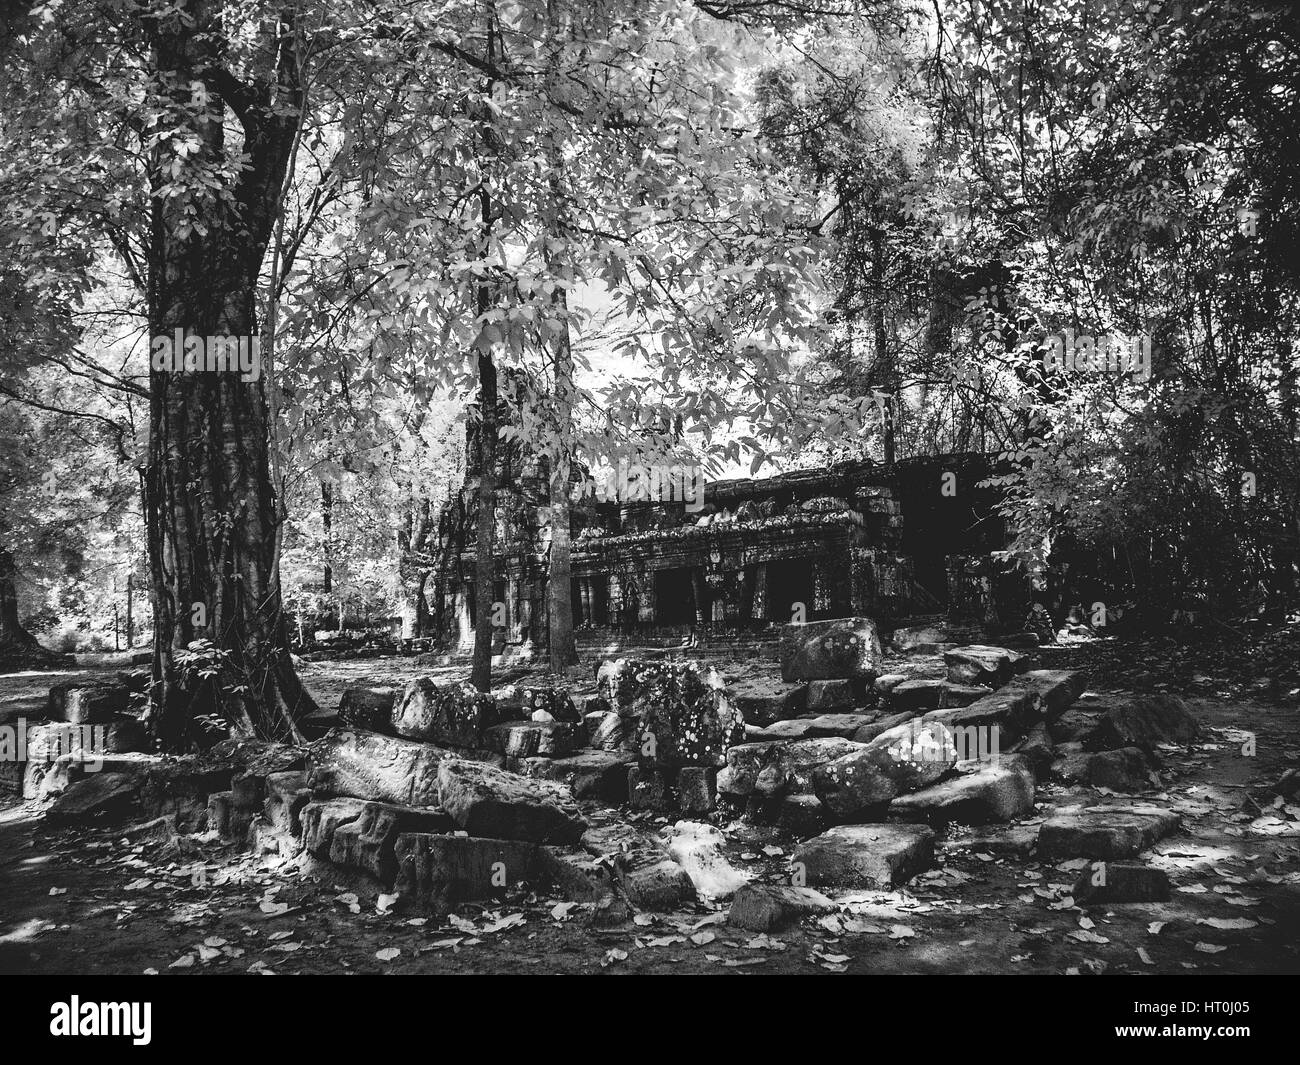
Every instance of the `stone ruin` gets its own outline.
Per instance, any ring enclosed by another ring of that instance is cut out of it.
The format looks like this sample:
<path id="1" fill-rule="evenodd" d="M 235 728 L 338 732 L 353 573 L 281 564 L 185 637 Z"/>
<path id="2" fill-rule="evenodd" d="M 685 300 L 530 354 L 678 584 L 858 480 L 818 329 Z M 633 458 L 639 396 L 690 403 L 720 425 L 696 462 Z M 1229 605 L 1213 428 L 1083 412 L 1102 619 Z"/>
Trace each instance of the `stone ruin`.
<path id="1" fill-rule="evenodd" d="M 720 480 L 702 485 L 702 499 L 660 498 L 610 499 L 584 493 L 583 473 L 575 472 L 570 522 L 573 619 L 579 651 L 607 654 L 620 648 L 679 642 L 688 635 L 695 646 L 760 646 L 788 622 L 864 615 L 888 624 L 918 613 L 943 613 L 974 621 L 994 634 L 1022 632 L 1031 603 L 1029 580 L 993 557 L 1008 542 L 995 491 L 980 486 L 992 471 L 985 457 L 971 454 L 905 460 L 886 467 L 862 460 L 759 479 Z M 504 624 L 494 630 L 494 653 L 524 662 L 545 649 L 548 550 L 547 467 L 514 444 L 504 444 L 497 474 L 496 581 L 492 601 L 503 604 Z M 474 639 L 475 500 L 478 484 L 477 447 L 471 433 L 463 490 L 443 517 L 436 554 L 440 560 L 428 588 L 435 642 L 441 651 L 455 655 L 471 651 Z"/>
<path id="2" fill-rule="evenodd" d="M 851 617 L 782 628 L 779 677 L 755 669 L 729 683 L 705 661 L 663 654 L 604 661 L 590 693 L 577 696 L 560 680 L 480 691 L 420 677 L 401 688 L 356 688 L 345 693 L 333 728 L 306 749 L 223 743 L 202 756 L 176 759 L 126 751 L 107 753 L 93 774 L 69 757 L 60 765 L 27 765 L 23 785 L 54 798 L 47 815 L 54 825 L 107 817 L 166 818 L 177 832 L 208 831 L 241 848 L 294 860 L 310 873 L 396 895 L 400 908 L 443 914 L 466 902 L 496 898 L 522 883 L 582 903 L 616 921 L 631 909 L 670 910 L 698 896 L 732 898 L 730 921 L 763 931 L 832 906 L 835 891 L 892 890 L 930 866 L 937 840 L 968 831 L 997 851 L 1121 863 L 1103 892 L 1081 883 L 1080 895 L 1109 903 L 1159 896 L 1163 873 L 1129 861 L 1180 824 L 1169 810 L 1123 801 L 1123 794 L 1146 790 L 1157 745 L 1195 741 L 1197 728 L 1180 701 L 1169 696 L 1083 697 L 1083 677 L 1073 670 L 1033 669 L 1017 649 L 933 639 L 965 634 L 961 627 L 931 626 L 882 632 L 871 618 Z M 742 817 L 795 838 L 789 883 L 755 883 L 726 863 L 719 827 Z M 123 693 L 63 688 L 48 709 L 66 718 L 115 719 Z M 1116 794 L 1086 798 L 1031 822 L 1039 789 L 1047 781 L 1086 784 Z M 682 819 L 663 835 L 648 829 L 647 813 Z M 942 666 L 942 675 L 914 675 L 907 667 L 919 661 Z M 892 650 L 905 671 L 884 673 L 886 645 Z"/>

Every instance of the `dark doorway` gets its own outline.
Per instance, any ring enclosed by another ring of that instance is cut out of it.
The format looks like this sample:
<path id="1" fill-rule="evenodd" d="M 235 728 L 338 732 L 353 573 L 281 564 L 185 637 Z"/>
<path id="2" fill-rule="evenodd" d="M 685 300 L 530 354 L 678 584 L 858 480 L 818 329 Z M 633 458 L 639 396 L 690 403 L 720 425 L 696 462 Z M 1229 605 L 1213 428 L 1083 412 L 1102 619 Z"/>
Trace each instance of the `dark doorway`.
<path id="1" fill-rule="evenodd" d="M 659 570 L 655 574 L 655 624 L 660 626 L 687 625 L 694 623 L 694 596 L 690 568 Z"/>
<path id="2" fill-rule="evenodd" d="M 766 615 L 769 620 L 781 623 L 790 623 L 795 603 L 804 603 L 804 620 L 811 620 L 814 616 L 814 588 L 813 563 L 811 559 L 799 558 L 767 562 L 767 608 Z"/>

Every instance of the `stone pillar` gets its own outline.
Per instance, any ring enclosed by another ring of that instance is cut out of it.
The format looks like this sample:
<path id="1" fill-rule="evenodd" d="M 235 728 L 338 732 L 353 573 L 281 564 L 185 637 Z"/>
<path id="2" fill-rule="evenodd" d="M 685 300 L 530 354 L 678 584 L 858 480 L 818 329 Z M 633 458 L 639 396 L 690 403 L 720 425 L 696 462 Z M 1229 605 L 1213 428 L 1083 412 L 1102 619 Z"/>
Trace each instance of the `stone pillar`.
<path id="1" fill-rule="evenodd" d="M 694 609 L 695 625 L 700 628 L 706 628 L 711 625 L 713 616 L 712 605 L 712 594 L 708 582 L 705 569 L 697 566 L 691 568 L 691 579 L 694 596 Z"/>
<path id="2" fill-rule="evenodd" d="M 762 621 L 767 620 L 768 608 L 767 579 L 767 563 L 759 562 L 753 568 L 753 578 L 750 615 L 753 620 Z"/>

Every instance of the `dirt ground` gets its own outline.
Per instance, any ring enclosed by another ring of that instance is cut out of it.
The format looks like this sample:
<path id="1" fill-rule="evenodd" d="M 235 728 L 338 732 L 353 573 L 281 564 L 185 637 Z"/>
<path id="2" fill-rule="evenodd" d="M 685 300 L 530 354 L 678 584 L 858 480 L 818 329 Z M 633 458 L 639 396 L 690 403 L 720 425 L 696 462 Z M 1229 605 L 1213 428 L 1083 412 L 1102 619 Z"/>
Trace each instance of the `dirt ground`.
<path id="1" fill-rule="evenodd" d="M 1247 803 L 1247 791 L 1266 786 L 1300 761 L 1300 708 L 1212 695 L 1188 698 L 1206 739 L 1189 750 L 1165 752 L 1161 784 L 1132 801 L 1170 807 L 1182 816 L 1183 831 L 1159 843 L 1145 858 L 1167 871 L 1175 887 L 1171 902 L 1079 909 L 1068 896 L 1083 861 L 1051 864 L 970 847 L 968 828 L 942 833 L 935 868 L 898 891 L 837 895 L 842 911 L 769 936 L 728 928 L 725 905 L 702 903 L 672 914 L 643 914 L 616 927 L 593 928 L 587 908 L 536 895 L 517 895 L 491 907 L 467 907 L 447 920 L 383 912 L 362 892 L 319 880 L 290 863 L 264 864 L 200 838 L 150 842 L 123 829 L 46 834 L 36 809 L 11 798 L 0 803 L 0 971 L 11 973 L 340 973 L 700 973 L 1297 973 L 1300 965 L 1300 810 L 1262 812 Z M 795 839 L 775 829 L 726 822 L 729 860 L 761 881 L 785 881 Z M 311 664 L 304 672 L 326 706 L 359 678 L 417 671 L 406 663 L 358 661 Z M 42 692 L 63 673 L 0 676 L 0 707 Z M 1034 821 L 1090 790 L 1043 785 Z M 1096 647 L 1060 652 L 1050 665 L 1103 671 Z M 1248 732 L 1255 735 L 1255 756 L 1242 755 Z M 669 821 L 643 814 L 639 820 L 651 828 Z M 590 807 L 592 817 L 610 819 L 614 812 Z"/>

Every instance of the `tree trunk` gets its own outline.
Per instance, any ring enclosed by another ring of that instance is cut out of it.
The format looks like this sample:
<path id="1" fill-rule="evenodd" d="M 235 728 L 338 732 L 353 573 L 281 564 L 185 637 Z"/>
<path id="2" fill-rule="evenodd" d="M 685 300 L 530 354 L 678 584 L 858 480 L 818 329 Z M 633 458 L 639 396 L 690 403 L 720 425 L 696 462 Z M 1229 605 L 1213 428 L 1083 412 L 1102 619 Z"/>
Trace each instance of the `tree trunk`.
<path id="1" fill-rule="evenodd" d="M 884 233 L 882 228 L 876 227 L 871 230 L 871 315 L 876 364 L 881 368 L 881 376 L 888 399 L 884 412 L 884 462 L 891 465 L 896 459 L 896 417 L 901 401 L 896 360 L 888 348 L 885 318 L 885 288 Z"/>
<path id="2" fill-rule="evenodd" d="M 0 651 L 36 647 L 40 646 L 35 638 L 20 623 L 15 579 L 16 569 L 12 553 L 7 548 L 0 548 Z"/>
<path id="3" fill-rule="evenodd" d="M 577 662 L 572 605 L 570 483 L 574 372 L 568 319 L 566 313 L 562 318 L 563 330 L 555 345 L 555 405 L 557 444 L 556 457 L 551 473 L 549 492 L 551 537 L 548 564 L 548 654 L 550 671 L 558 674 Z M 557 303 L 565 304 L 564 289 L 557 289 Z"/>
<path id="4" fill-rule="evenodd" d="M 497 444 L 497 372 L 490 350 L 483 350 L 478 355 L 478 372 L 480 389 L 479 476 L 477 495 L 477 533 L 475 547 L 475 634 L 470 682 L 480 691 L 487 692 L 491 687 L 491 664 L 493 637 L 492 623 L 495 581 L 494 539 Z M 480 294 L 480 303 L 484 303 L 486 292 Z"/>
<path id="5" fill-rule="evenodd" d="M 188 370 L 154 360 L 151 375 L 151 412 L 146 501 L 155 616 L 153 725 L 165 749 L 183 749 L 192 741 L 194 716 L 215 712 L 237 732 L 267 739 L 302 738 L 295 722 L 316 707 L 293 668 L 279 582 L 277 502 L 270 475 L 270 414 L 259 360 L 256 375 L 229 369 Z M 188 19 L 146 23 L 159 76 L 174 88 L 177 105 L 199 115 L 187 132 L 197 139 L 196 163 L 224 167 L 231 161 L 224 139 L 224 103 L 234 111 L 243 126 L 245 166 L 226 200 L 154 195 L 149 256 L 149 323 L 152 337 L 245 337 L 250 354 L 259 338 L 255 311 L 257 278 L 272 232 L 300 116 L 302 90 L 288 11 L 267 32 L 271 70 L 255 83 L 244 84 L 222 69 L 220 6 L 195 0 L 185 6 Z M 203 682 L 177 662 L 178 653 L 198 639 L 210 640 L 219 675 Z M 170 172 L 179 138 L 164 139 L 153 161 L 159 174 Z M 194 86 L 207 87 L 196 113 Z M 196 205 L 205 231 L 191 228 Z"/>

